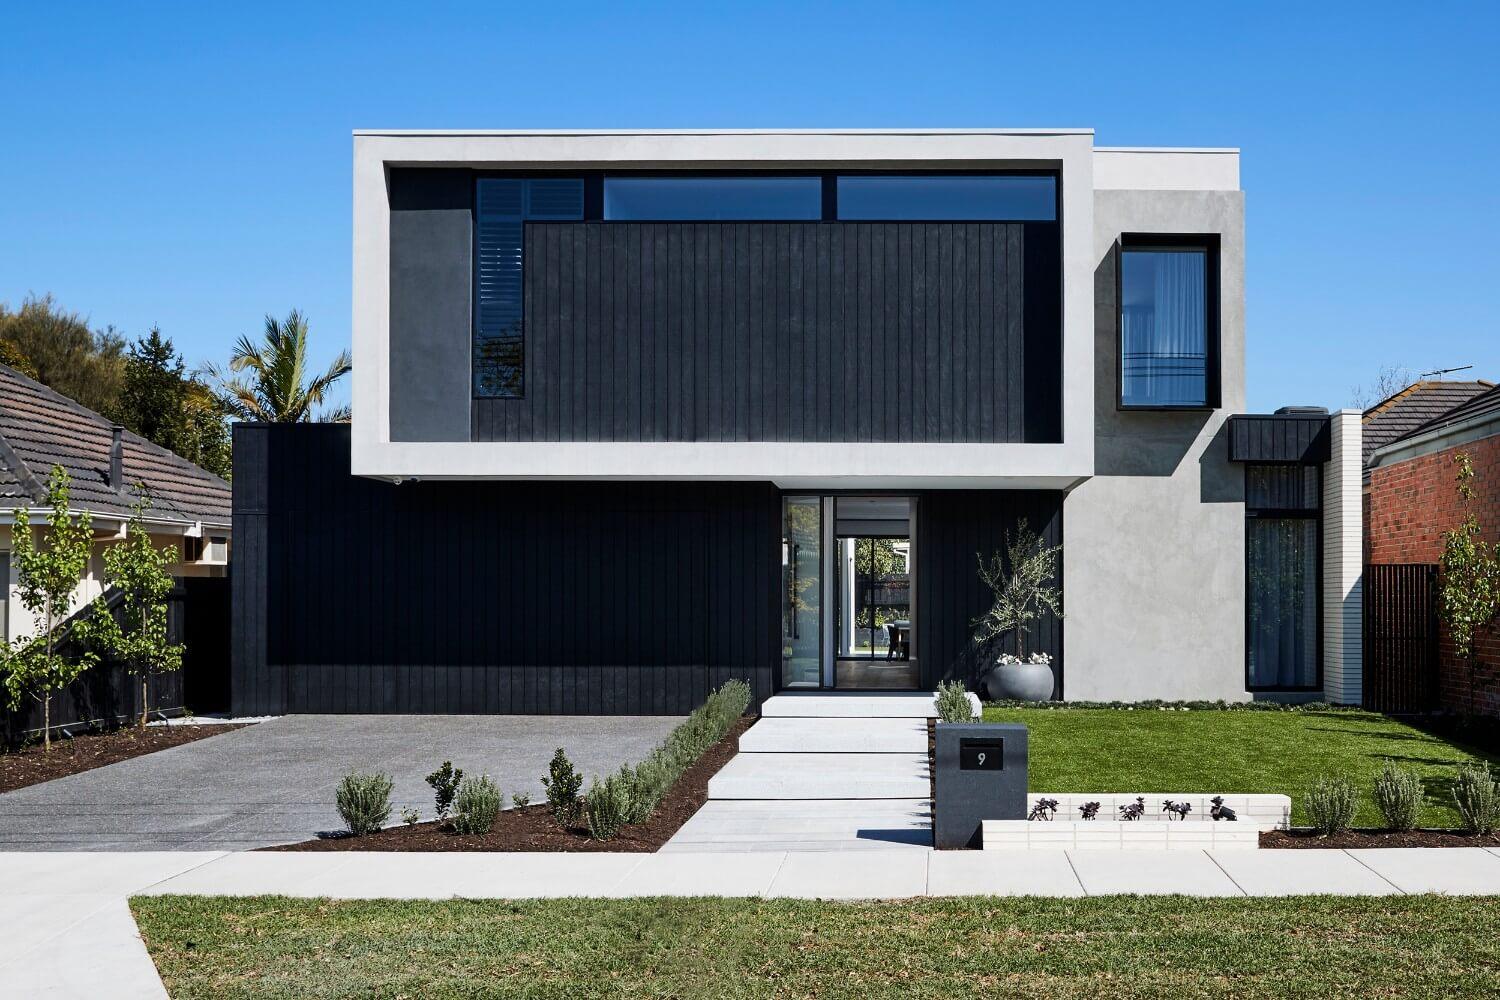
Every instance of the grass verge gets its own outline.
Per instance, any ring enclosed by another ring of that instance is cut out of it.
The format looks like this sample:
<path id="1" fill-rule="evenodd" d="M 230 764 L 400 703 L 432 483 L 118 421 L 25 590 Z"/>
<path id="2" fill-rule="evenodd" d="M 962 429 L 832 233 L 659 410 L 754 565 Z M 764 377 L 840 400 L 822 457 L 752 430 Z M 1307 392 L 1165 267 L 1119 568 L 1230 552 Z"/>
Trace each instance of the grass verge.
<path id="1" fill-rule="evenodd" d="M 1073 900 L 973 898 L 851 904 L 775 900 L 665 899 L 429 902 L 296 900 L 284 898 L 142 897 L 131 902 L 145 939 L 173 998 L 261 998 L 692 997 L 945 998 L 974 996 L 1079 997 L 1474 997 L 1500 994 L 1500 899 L 1425 896 L 1392 898 L 1187 899 L 1182 897 L 1126 897 Z"/>
<path id="2" fill-rule="evenodd" d="M 1034 709 L 985 707 L 985 722 L 1020 722 L 1029 726 L 1029 786 L 1036 791 L 1081 792 L 1188 792 L 1283 793 L 1292 797 L 1294 823 L 1306 823 L 1301 797 L 1322 774 L 1346 774 L 1358 784 L 1363 795 L 1355 825 L 1378 826 L 1382 820 L 1371 799 L 1374 778 L 1385 759 L 1421 773 L 1425 799 L 1420 825 L 1448 827 L 1459 823 L 1450 793 L 1457 763 L 1487 755 L 1375 713 L 1345 710 L 1288 712 L 1132 709 Z"/>

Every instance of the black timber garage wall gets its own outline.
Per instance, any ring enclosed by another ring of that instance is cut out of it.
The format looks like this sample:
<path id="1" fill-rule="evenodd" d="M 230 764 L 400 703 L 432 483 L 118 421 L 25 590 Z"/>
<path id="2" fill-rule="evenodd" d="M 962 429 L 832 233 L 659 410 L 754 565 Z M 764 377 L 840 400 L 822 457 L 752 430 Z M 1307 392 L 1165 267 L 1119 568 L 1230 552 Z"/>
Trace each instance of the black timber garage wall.
<path id="1" fill-rule="evenodd" d="M 681 441 L 1050 442 L 1061 441 L 1060 249 L 1057 223 L 656 223 L 527 223 L 525 240 L 525 399 L 474 399 L 472 438 L 485 441 Z"/>
<path id="2" fill-rule="evenodd" d="M 917 546 L 917 645 L 923 688 L 933 689 L 939 681 L 959 678 L 972 686 L 992 664 L 994 656 L 1007 649 L 1014 652 L 1013 644 L 980 650 L 971 643 L 972 622 L 992 604 L 992 593 L 978 578 L 978 556 L 1004 550 L 1006 537 L 1023 520 L 1049 544 L 1063 544 L 1063 493 L 1056 491 L 937 491 L 921 494 L 918 509 Z M 1054 698 L 1063 697 L 1063 623 L 1049 615 L 1031 631 L 1028 649 L 1046 652 L 1053 656 Z M 1054 583 L 1061 587 L 1061 562 Z"/>
<path id="3" fill-rule="evenodd" d="M 235 425 L 232 705 L 237 714 L 292 712 L 362 713 L 671 714 L 690 712 L 716 684 L 737 676 L 751 682 L 757 701 L 770 694 L 777 653 L 780 494 L 769 484 L 624 484 L 386 483 L 350 476 L 348 425 Z"/>

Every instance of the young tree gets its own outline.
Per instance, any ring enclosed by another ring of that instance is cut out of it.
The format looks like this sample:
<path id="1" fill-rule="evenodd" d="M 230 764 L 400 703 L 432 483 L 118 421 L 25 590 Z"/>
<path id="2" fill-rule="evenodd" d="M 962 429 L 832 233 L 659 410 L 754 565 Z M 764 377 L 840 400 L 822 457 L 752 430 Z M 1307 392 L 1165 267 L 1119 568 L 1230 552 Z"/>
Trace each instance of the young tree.
<path id="1" fill-rule="evenodd" d="M 176 557 L 171 547 L 154 548 L 145 523 L 145 514 L 153 504 L 148 490 L 139 484 L 124 542 L 104 550 L 105 583 L 120 595 L 118 614 L 110 609 L 105 596 L 96 599 L 91 616 L 79 626 L 85 644 L 121 663 L 139 682 L 141 712 L 137 724 L 143 731 L 150 717 L 149 682 L 152 677 L 182 668 L 183 646 L 168 642 L 167 599 L 174 582 L 165 569 Z"/>
<path id="2" fill-rule="evenodd" d="M 352 369 L 352 362 L 348 351 L 342 351 L 324 372 L 309 377 L 306 358 L 309 333 L 307 319 L 294 308 L 283 322 L 266 315 L 263 339 L 258 343 L 243 335 L 236 344 L 229 365 L 230 372 L 250 372 L 250 380 L 228 377 L 216 366 L 209 365 L 207 372 L 216 380 L 225 403 L 233 414 L 243 420 L 269 422 L 340 422 L 349 420 L 348 407 L 327 411 L 318 411 L 330 389 Z"/>
<path id="3" fill-rule="evenodd" d="M 1447 626 L 1457 655 L 1468 667 L 1470 711 L 1475 712 L 1476 636 L 1500 615 L 1500 545 L 1483 541 L 1478 519 L 1471 506 L 1475 498 L 1473 483 L 1475 476 L 1470 457 L 1466 452 L 1455 455 L 1457 491 L 1465 517 L 1457 527 L 1444 532 L 1444 549 L 1440 561 L 1439 601 L 1440 615 Z"/>
<path id="4" fill-rule="evenodd" d="M 28 696 L 43 704 L 43 748 L 50 751 L 50 705 L 53 692 L 67 685 L 96 660 L 89 652 L 75 658 L 64 657 L 57 649 L 62 624 L 68 616 L 74 591 L 80 583 L 92 552 L 93 536 L 90 512 L 72 513 L 69 506 L 69 476 L 60 466 L 54 466 L 49 477 L 44 503 L 51 508 L 45 538 L 39 542 L 34 536 L 26 507 L 17 508 L 13 529 L 12 552 L 22 604 L 31 612 L 40 635 L 20 639 L 15 649 L 7 648 L 5 684 L 13 710 Z"/>
<path id="5" fill-rule="evenodd" d="M 979 554 L 979 577 L 993 592 L 993 604 L 983 615 L 973 621 L 973 638 L 976 646 L 982 646 L 1008 633 L 1014 633 L 1017 643 L 1017 655 L 1025 657 L 1025 640 L 1031 625 L 1046 612 L 1061 617 L 1061 589 L 1052 583 L 1061 555 L 1061 545 L 1047 545 L 1024 520 L 1018 520 L 1015 531 L 1005 537 L 1006 557 L 997 552 L 987 561 Z"/>

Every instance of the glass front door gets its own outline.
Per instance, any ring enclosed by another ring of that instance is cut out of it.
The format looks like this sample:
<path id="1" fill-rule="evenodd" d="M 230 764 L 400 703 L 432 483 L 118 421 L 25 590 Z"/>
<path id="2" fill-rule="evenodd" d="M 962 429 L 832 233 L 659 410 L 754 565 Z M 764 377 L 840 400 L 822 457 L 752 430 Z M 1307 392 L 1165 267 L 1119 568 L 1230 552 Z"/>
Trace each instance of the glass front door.
<path id="1" fill-rule="evenodd" d="M 919 685 L 914 606 L 915 554 L 914 525 L 915 500 L 909 497 L 790 497 L 784 499 L 783 574 L 783 688 L 914 689 Z"/>

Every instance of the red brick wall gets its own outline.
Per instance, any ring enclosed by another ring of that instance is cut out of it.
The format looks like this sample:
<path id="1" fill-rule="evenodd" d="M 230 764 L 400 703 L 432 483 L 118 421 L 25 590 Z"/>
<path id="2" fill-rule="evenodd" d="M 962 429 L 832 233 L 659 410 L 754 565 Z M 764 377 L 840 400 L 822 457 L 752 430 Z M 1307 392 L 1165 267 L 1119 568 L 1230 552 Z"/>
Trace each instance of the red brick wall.
<path id="1" fill-rule="evenodd" d="M 1473 511 L 1477 514 L 1486 542 L 1500 541 L 1500 434 L 1398 463 L 1374 468 L 1366 496 L 1365 539 L 1366 561 L 1373 563 L 1439 563 L 1443 548 L 1443 532 L 1459 525 L 1464 515 L 1457 493 L 1455 456 L 1462 451 L 1470 456 L 1475 473 Z M 1500 716 L 1500 628 L 1493 627 L 1476 642 L 1478 666 L 1474 678 L 1472 711 Z M 1442 708 L 1453 711 L 1471 711 L 1469 670 L 1458 662 L 1445 631 L 1440 643 L 1440 687 Z"/>

